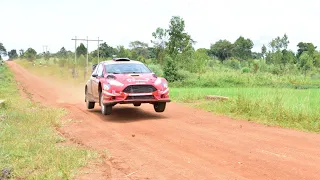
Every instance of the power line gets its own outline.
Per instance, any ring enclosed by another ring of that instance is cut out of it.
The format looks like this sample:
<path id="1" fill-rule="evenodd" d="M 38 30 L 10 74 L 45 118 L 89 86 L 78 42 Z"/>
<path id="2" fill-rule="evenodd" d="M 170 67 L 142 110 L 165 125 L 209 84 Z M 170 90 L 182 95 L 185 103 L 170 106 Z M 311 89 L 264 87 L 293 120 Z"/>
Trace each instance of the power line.
<path id="1" fill-rule="evenodd" d="M 94 41 L 98 42 L 98 64 L 99 62 L 99 46 L 100 42 L 103 42 L 103 40 L 100 40 L 98 36 L 98 39 L 88 39 L 88 35 L 86 39 L 81 39 L 76 37 L 78 36 L 75 36 L 75 38 L 70 39 L 75 41 L 75 65 L 77 61 L 76 51 L 77 45 L 77 41 L 86 41 L 87 43 L 87 50 L 86 65 L 86 70 L 85 74 L 87 73 L 88 69 L 88 55 L 89 51 L 88 44 L 89 41 Z"/>

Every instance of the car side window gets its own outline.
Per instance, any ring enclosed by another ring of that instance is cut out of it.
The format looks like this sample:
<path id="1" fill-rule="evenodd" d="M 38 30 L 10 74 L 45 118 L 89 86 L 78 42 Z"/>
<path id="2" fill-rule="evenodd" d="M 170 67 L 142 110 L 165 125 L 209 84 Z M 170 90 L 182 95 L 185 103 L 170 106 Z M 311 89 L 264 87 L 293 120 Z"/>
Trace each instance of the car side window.
<path id="1" fill-rule="evenodd" d="M 99 66 L 98 64 L 97 66 L 92 73 L 93 74 L 97 74 L 97 73 Z"/>
<path id="2" fill-rule="evenodd" d="M 103 68 L 102 64 L 100 64 L 97 71 L 98 76 L 101 77 L 103 76 Z"/>

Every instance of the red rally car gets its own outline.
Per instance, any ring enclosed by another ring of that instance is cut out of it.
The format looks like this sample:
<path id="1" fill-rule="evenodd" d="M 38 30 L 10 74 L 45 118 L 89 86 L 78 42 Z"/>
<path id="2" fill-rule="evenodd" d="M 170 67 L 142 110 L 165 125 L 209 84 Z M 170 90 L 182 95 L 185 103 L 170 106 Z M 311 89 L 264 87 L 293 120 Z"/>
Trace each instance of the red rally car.
<path id="1" fill-rule="evenodd" d="M 96 103 L 100 104 L 102 114 L 106 115 L 110 115 L 112 111 L 112 107 L 117 104 L 132 104 L 135 106 L 139 106 L 143 103 L 148 103 L 153 104 L 155 112 L 163 112 L 166 107 L 166 103 L 170 101 L 168 83 L 165 78 L 158 77 L 145 65 L 143 63 L 126 58 L 115 58 L 112 60 L 104 61 L 96 65 L 93 65 L 93 71 L 91 76 L 85 86 L 85 101 L 88 109 L 93 109 Z"/>

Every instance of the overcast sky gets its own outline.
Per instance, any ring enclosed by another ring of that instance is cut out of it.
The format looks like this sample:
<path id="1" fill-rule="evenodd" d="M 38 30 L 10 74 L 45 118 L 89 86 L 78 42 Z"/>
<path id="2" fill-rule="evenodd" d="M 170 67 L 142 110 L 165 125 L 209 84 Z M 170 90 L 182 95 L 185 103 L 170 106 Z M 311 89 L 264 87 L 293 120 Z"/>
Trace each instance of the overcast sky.
<path id="1" fill-rule="evenodd" d="M 232 42 L 237 39 L 240 35 L 252 39 L 255 45 L 254 50 L 260 51 L 262 44 L 267 44 L 273 38 L 287 33 L 290 41 L 289 48 L 295 50 L 297 43 L 301 41 L 313 43 L 320 47 L 320 27 L 319 23 L 320 11 L 320 3 L 315 0 L 224 0 L 217 1 L 211 0 L 98 0 L 83 1 L 85 0 L 0 0 L 0 15 L 1 19 L 0 30 L 0 40 L 5 46 L 8 51 L 12 49 L 26 49 L 31 46 L 38 52 L 42 52 L 42 46 L 46 44 L 51 52 L 56 52 L 63 46 L 68 50 L 74 50 L 74 42 L 70 40 L 76 35 L 81 38 L 95 38 L 99 37 L 111 46 L 123 45 L 127 47 L 130 41 L 138 40 L 146 42 L 151 45 L 152 33 L 157 27 L 167 28 L 171 17 L 176 15 L 180 16 L 185 20 L 186 30 L 197 43 L 195 48 L 209 48 L 211 44 L 220 39 L 226 39 Z M 97 42 L 89 42 L 89 52 L 97 48 Z"/>

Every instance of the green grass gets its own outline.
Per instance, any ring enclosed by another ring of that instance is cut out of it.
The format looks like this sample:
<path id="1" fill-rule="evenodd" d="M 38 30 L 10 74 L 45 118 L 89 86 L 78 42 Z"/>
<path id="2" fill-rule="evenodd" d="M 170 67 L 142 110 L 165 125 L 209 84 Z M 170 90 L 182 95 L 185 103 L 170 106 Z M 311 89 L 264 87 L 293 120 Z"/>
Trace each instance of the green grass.
<path id="1" fill-rule="evenodd" d="M 60 126 L 61 117 L 67 113 L 62 109 L 50 108 L 35 104 L 26 99 L 21 98 L 11 72 L 4 66 L 0 66 L 0 99 L 6 99 L 5 106 L 0 107 L 0 171 L 5 168 L 13 168 L 13 178 L 34 179 L 70 179 L 77 173 L 76 169 L 86 165 L 89 159 L 96 157 L 96 153 L 87 150 L 77 145 L 72 145 L 68 146 L 62 143 L 67 140 L 59 135 L 55 129 Z"/>
<path id="2" fill-rule="evenodd" d="M 170 94 L 174 101 L 193 103 L 192 105 L 218 114 L 225 114 L 233 117 L 246 119 L 265 124 L 297 129 L 305 131 L 320 132 L 320 89 L 300 89 L 278 88 L 171 88 Z M 226 96 L 231 99 L 227 101 L 211 101 L 203 99 L 205 95 L 215 95 Z"/>

